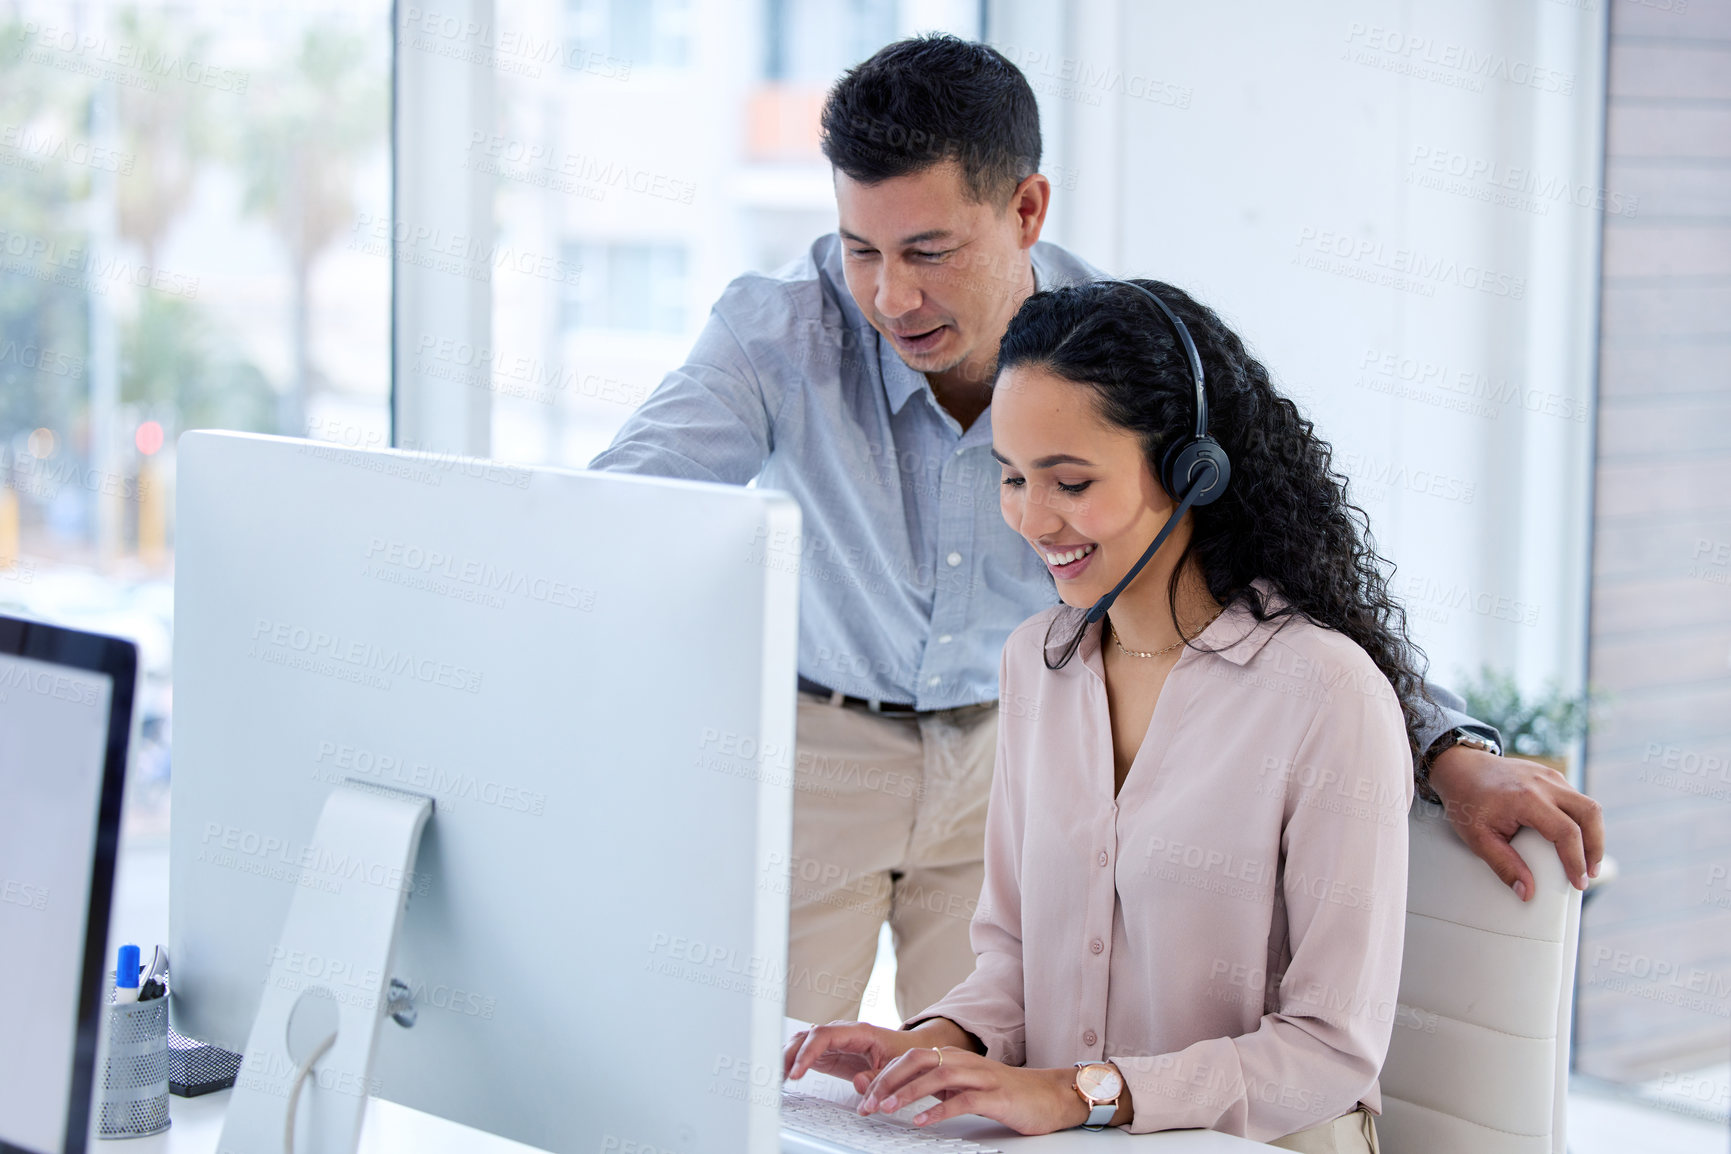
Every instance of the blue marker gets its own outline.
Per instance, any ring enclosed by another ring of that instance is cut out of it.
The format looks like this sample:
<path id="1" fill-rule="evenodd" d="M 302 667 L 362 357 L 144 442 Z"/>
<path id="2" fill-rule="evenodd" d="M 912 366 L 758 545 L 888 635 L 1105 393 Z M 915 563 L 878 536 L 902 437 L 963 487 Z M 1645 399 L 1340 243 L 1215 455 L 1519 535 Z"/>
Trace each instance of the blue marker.
<path id="1" fill-rule="evenodd" d="M 137 1002 L 139 996 L 140 950 L 136 944 L 126 944 L 119 948 L 116 970 L 116 986 L 114 1000 L 116 1004 Z"/>

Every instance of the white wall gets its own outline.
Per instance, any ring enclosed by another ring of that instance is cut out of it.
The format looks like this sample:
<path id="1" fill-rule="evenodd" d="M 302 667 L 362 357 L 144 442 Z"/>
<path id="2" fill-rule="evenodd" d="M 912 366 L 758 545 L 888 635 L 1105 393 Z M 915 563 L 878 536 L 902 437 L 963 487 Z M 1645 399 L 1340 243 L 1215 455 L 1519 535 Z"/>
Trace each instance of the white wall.
<path id="1" fill-rule="evenodd" d="M 1121 274 L 1155 276 L 1186 288 L 1223 312 L 1332 443 L 1388 556 L 1437 680 L 1448 685 L 1483 661 L 1514 670 L 1531 687 L 1555 675 L 1572 687 L 1581 679 L 1591 443 L 1605 39 L 1602 0 L 1210 0 L 991 0 L 988 37 L 1026 71 L 1041 100 L 1049 172 L 1058 186 L 1048 237 Z"/>

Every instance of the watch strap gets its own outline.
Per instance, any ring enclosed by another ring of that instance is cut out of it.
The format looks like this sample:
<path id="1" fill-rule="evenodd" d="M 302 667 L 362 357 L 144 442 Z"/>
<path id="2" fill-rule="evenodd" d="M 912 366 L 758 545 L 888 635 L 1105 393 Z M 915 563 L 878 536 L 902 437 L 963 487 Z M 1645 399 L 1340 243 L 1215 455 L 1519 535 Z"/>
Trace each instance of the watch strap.
<path id="1" fill-rule="evenodd" d="M 1463 744 L 1480 749 L 1499 757 L 1503 755 L 1500 742 L 1478 731 L 1464 727 L 1456 727 L 1441 734 L 1418 760 L 1415 775 L 1416 790 L 1420 797 L 1434 804 L 1442 804 L 1442 800 L 1430 783 L 1430 772 L 1436 758 L 1456 745 Z"/>
<path id="2" fill-rule="evenodd" d="M 1110 1102 L 1093 1105 L 1087 1122 L 1083 1124 L 1083 1128 L 1095 1131 L 1106 1129 L 1117 1110 L 1118 1101 L 1114 1100 Z"/>

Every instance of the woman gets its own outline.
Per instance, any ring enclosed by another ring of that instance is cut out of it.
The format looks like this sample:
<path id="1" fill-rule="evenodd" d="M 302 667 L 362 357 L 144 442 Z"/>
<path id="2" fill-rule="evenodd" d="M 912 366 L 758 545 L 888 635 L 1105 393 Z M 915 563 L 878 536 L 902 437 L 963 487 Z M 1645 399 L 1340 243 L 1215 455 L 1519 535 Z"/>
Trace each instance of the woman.
<path id="1" fill-rule="evenodd" d="M 1005 334 L 991 413 L 1004 517 L 1047 562 L 1063 604 L 1026 622 L 1008 639 L 1002 661 L 1003 711 L 986 837 L 986 878 L 972 928 L 974 974 L 896 1032 L 851 1022 L 813 1028 L 790 1041 L 783 1067 L 791 1079 L 811 1068 L 852 1078 L 866 1114 L 936 1095 L 917 1123 L 973 1112 L 1031 1134 L 1091 1123 L 1126 1126 L 1133 1132 L 1205 1126 L 1298 1150 L 1374 1151 L 1377 1078 L 1392 1031 L 1403 935 L 1408 805 L 1422 671 L 1362 520 L 1329 467 L 1331 451 L 1215 313 L 1159 282 L 1103 282 L 1032 295 Z M 1161 485 L 1167 449 L 1196 435 L 1200 403 L 1180 329 L 1194 339 L 1205 385 L 1207 429 L 1231 463 L 1197 467 L 1195 452 Z M 1126 578 L 1176 511 L 1172 533 L 1096 622 L 1084 614 Z"/>

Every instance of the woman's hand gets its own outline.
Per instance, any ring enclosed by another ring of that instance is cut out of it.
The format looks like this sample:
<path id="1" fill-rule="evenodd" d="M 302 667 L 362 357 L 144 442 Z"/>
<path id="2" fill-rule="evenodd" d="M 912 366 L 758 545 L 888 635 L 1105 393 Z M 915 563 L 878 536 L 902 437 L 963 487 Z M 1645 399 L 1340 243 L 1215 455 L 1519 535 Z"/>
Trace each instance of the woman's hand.
<path id="1" fill-rule="evenodd" d="M 940 1102 L 914 1117 L 914 1124 L 924 1126 L 956 1115 L 973 1114 L 992 1119 L 1023 1135 L 1043 1134 L 1079 1126 L 1087 1121 L 1089 1111 L 1074 1087 L 1075 1069 L 1030 1069 L 1011 1067 L 963 1049 L 946 1047 L 939 1051 L 929 1048 L 910 1049 L 890 1061 L 864 1091 L 861 1113 L 891 1112 L 924 1096 L 936 1096 Z"/>
<path id="2" fill-rule="evenodd" d="M 899 1055 L 922 1043 L 916 1031 L 896 1031 L 859 1022 L 838 1021 L 797 1033 L 790 1039 L 784 1051 L 784 1079 L 797 1079 L 812 1070 L 849 1080 L 857 1092 L 862 1092 L 874 1077 Z"/>

